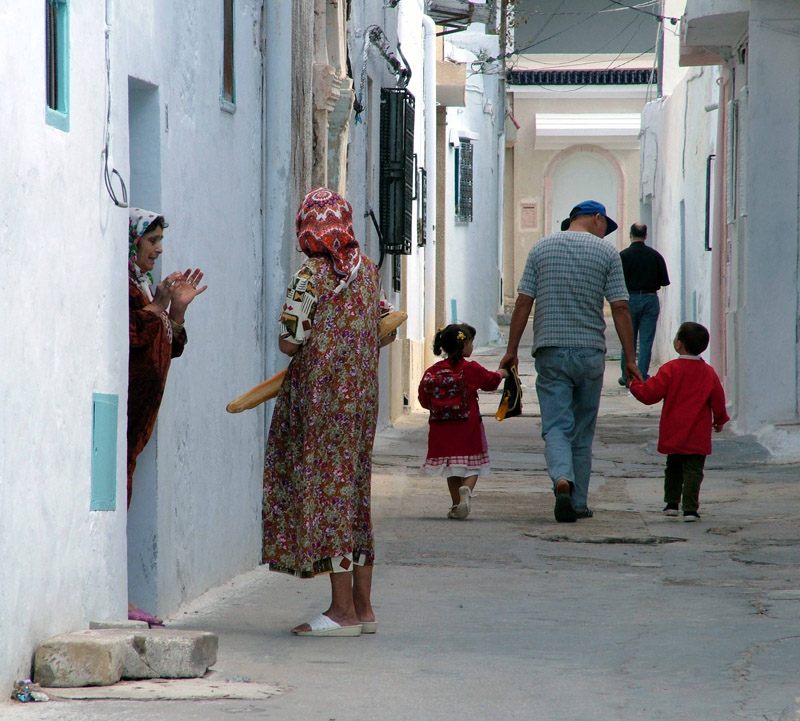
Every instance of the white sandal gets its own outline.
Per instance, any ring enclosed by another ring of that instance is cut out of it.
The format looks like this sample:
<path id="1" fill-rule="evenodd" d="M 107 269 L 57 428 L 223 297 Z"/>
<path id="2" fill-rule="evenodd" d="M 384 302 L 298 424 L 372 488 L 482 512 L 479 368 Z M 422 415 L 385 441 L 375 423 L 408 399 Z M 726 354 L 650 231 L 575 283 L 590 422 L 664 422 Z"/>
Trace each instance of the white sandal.
<path id="1" fill-rule="evenodd" d="M 468 486 L 460 486 L 459 491 L 460 501 L 456 508 L 457 519 L 458 518 L 463 520 L 467 518 L 470 512 L 470 502 L 471 492 Z"/>
<path id="2" fill-rule="evenodd" d="M 293 635 L 321 637 L 323 636 L 336 637 L 349 637 L 362 635 L 362 624 L 360 623 L 354 625 L 342 626 L 324 614 L 319 614 L 307 622 L 311 629 L 307 631 L 298 631 L 292 630 Z"/>

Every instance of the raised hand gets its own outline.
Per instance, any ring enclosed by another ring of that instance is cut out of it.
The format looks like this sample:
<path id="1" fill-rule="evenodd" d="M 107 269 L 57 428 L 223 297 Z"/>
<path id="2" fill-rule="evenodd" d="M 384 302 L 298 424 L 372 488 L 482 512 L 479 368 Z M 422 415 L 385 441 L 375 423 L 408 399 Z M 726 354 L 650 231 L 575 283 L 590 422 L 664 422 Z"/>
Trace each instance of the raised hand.
<path id="1" fill-rule="evenodd" d="M 197 288 L 204 275 L 200 269 L 187 269 L 184 273 L 177 272 L 178 278 L 172 287 L 171 294 L 171 302 L 169 316 L 175 323 L 182 324 L 184 320 L 185 311 L 188 306 L 196 297 L 207 289 L 207 285 Z"/>
<path id="2" fill-rule="evenodd" d="M 176 285 L 184 275 L 179 271 L 175 271 L 162 280 L 156 287 L 153 301 L 150 305 L 155 306 L 152 310 L 157 313 L 164 311 L 169 307 Z"/>
<path id="3" fill-rule="evenodd" d="M 200 269 L 187 269 L 185 272 L 177 274 L 178 278 L 172 289 L 172 303 L 183 307 L 184 309 L 198 295 L 204 292 L 208 286 L 204 285 L 199 288 L 197 288 L 204 275 Z"/>

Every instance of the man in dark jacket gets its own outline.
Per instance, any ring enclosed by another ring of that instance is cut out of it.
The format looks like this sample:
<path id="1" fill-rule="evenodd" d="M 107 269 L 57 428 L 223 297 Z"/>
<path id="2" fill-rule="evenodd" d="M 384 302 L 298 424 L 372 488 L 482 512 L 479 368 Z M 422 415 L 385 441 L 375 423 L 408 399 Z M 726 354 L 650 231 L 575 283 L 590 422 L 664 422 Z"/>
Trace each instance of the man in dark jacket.
<path id="1" fill-rule="evenodd" d="M 660 307 L 657 291 L 661 288 L 670 284 L 666 263 L 660 253 L 645 244 L 647 236 L 647 226 L 642 223 L 634 223 L 630 229 L 630 246 L 620 252 L 625 280 L 629 295 L 629 305 L 634 337 L 634 348 L 638 347 L 637 367 L 645 380 L 649 377 L 649 368 L 652 349 Z M 624 350 L 621 359 L 622 372 L 618 384 L 626 385 L 625 369 L 626 361 Z"/>

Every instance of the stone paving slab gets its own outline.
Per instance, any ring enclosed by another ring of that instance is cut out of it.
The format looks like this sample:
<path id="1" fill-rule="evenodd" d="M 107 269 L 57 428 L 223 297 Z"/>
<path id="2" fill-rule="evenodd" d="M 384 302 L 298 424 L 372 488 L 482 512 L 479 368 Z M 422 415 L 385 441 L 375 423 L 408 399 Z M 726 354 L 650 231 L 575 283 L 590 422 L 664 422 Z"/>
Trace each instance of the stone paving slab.
<path id="1" fill-rule="evenodd" d="M 112 628 L 87 630 L 56 636 L 41 643 L 36 652 L 34 681 L 44 687 L 66 687 L 107 686 L 115 684 L 121 679 L 176 678 L 199 678 L 217 661 L 218 637 L 214 634 L 202 631 L 163 629 L 137 629 L 133 630 Z"/>
<path id="2" fill-rule="evenodd" d="M 94 685 L 107 686 L 120 681 L 125 664 L 127 646 L 124 637 L 106 632 L 86 631 L 72 634 L 63 634 L 43 641 L 37 648 L 34 664 L 34 682 L 44 687 L 74 687 Z"/>
<path id="3" fill-rule="evenodd" d="M 105 687 L 61 688 L 57 689 L 49 688 L 43 689 L 52 701 L 81 700 L 127 700 L 146 701 L 169 700 L 175 701 L 186 700 L 213 700 L 226 699 L 249 700 L 264 700 L 289 692 L 291 687 L 282 687 L 260 683 L 229 681 L 219 675 L 213 674 L 209 678 L 189 679 L 157 679 L 133 681 L 124 681 Z"/>

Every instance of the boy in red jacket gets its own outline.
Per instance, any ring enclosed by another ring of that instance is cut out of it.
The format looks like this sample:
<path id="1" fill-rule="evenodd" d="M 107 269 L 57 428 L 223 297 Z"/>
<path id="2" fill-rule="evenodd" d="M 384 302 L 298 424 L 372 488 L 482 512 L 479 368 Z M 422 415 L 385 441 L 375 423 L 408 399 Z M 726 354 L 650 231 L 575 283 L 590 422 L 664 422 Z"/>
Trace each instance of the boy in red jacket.
<path id="1" fill-rule="evenodd" d="M 650 405 L 664 399 L 659 427 L 658 451 L 667 455 L 664 486 L 665 516 L 677 516 L 682 497 L 684 522 L 699 521 L 699 493 L 706 456 L 711 453 L 711 428 L 718 433 L 728 420 L 724 392 L 716 372 L 699 357 L 709 344 L 709 334 L 705 326 L 692 322 L 684 322 L 679 328 L 674 341 L 674 347 L 680 357 L 662 366 L 656 375 L 644 383 L 634 378 L 630 381 L 630 391 L 640 402 Z"/>

